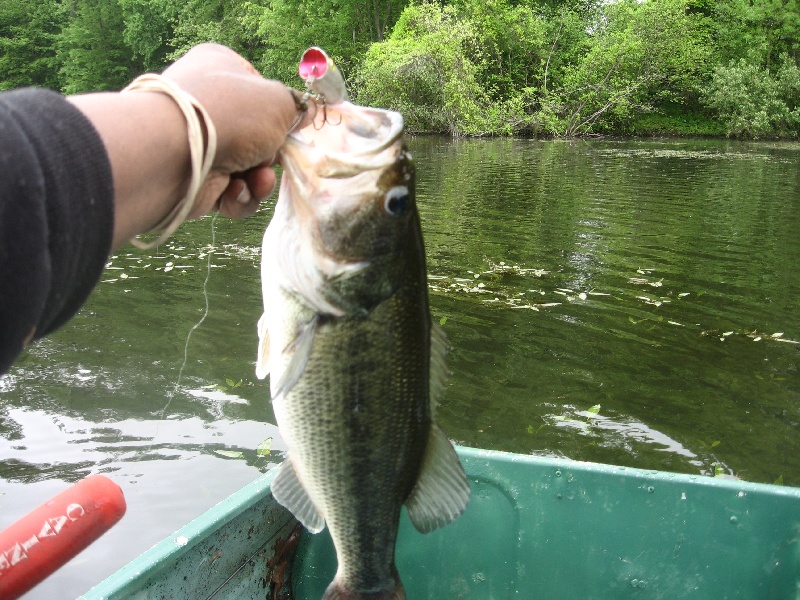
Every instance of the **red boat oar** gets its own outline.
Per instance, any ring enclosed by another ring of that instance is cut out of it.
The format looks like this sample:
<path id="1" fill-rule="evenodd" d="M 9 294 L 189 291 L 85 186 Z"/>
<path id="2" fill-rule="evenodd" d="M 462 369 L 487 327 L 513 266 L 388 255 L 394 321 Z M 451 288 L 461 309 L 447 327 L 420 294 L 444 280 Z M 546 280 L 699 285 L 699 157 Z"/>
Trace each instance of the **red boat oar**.
<path id="1" fill-rule="evenodd" d="M 116 523 L 125 514 L 126 504 L 121 488 L 103 475 L 92 475 L 75 484 L 4 530 L 0 532 L 0 599 L 9 600 L 17 598 L 32 588 L 79 553 Z"/>

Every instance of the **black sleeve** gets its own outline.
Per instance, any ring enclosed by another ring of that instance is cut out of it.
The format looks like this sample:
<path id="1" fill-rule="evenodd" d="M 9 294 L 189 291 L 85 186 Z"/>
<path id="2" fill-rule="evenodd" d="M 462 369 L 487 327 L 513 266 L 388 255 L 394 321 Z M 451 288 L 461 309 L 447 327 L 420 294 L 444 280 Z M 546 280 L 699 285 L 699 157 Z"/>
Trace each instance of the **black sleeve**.
<path id="1" fill-rule="evenodd" d="M 98 280 L 109 254 L 113 231 L 113 184 L 110 164 L 102 141 L 90 121 L 60 94 L 43 89 L 25 89 L 0 94 L 0 375 L 6 372 L 28 341 L 51 332 L 62 325 L 76 312 Z"/>

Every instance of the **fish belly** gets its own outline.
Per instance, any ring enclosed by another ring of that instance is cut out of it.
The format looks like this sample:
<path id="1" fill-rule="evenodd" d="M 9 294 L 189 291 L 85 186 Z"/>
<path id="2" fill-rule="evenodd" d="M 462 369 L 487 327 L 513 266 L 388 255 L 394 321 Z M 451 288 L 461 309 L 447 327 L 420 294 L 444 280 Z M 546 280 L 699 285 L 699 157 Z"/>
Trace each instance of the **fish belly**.
<path id="1" fill-rule="evenodd" d="M 427 319 L 403 310 L 402 293 L 374 309 L 367 317 L 320 318 L 315 331 L 312 348 L 302 375 L 287 393 L 272 400 L 278 424 L 287 443 L 291 462 L 303 487 L 326 522 L 335 545 L 340 563 L 336 579 L 354 589 L 381 589 L 394 581 L 394 550 L 400 511 L 417 479 L 430 427 L 430 410 L 428 404 L 428 344 Z"/>

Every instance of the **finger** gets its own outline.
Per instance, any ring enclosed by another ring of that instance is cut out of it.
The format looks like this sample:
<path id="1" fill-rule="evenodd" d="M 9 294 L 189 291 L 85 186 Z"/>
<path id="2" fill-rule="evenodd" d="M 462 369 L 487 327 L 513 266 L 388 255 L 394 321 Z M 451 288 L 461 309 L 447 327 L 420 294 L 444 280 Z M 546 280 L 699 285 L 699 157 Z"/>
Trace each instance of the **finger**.
<path id="1" fill-rule="evenodd" d="M 263 200 L 269 197 L 274 190 L 277 180 L 273 167 L 261 165 L 248 171 L 243 175 L 247 185 L 252 195 L 259 200 Z"/>
<path id="2" fill-rule="evenodd" d="M 229 186 L 222 195 L 219 202 L 219 212 L 225 216 L 232 218 L 244 218 L 250 216 L 256 212 L 260 203 L 258 198 L 254 197 L 244 181 L 239 178 L 233 178 Z"/>

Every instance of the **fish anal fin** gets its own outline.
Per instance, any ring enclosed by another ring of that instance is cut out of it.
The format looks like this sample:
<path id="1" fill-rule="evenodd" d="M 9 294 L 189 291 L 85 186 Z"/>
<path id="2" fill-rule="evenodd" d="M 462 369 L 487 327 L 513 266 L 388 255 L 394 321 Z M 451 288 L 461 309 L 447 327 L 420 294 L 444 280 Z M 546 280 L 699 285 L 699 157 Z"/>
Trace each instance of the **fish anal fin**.
<path id="1" fill-rule="evenodd" d="M 470 487 L 454 447 L 443 432 L 436 424 L 432 424 L 428 442 L 419 477 L 411 493 L 405 502 L 409 517 L 416 529 L 422 533 L 427 533 L 455 521 L 465 510 L 469 500 Z"/>
<path id="2" fill-rule="evenodd" d="M 258 331 L 259 341 L 256 365 L 256 377 L 263 380 L 269 373 L 270 345 L 270 340 L 269 331 L 267 326 L 266 313 L 264 313 L 258 323 Z"/>
<path id="3" fill-rule="evenodd" d="M 271 486 L 271 491 L 275 500 L 291 512 L 303 525 L 310 533 L 317 533 L 323 530 L 325 526 L 324 518 L 316 507 L 303 486 L 290 460 L 285 460 L 279 467 Z"/>

